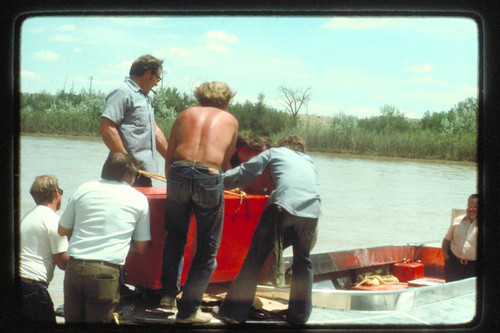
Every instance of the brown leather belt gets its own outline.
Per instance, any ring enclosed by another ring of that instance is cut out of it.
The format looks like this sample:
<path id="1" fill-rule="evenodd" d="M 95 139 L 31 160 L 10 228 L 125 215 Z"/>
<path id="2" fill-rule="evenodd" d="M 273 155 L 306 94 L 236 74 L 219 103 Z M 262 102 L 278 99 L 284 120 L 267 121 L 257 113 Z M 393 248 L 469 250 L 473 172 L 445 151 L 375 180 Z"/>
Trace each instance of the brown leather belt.
<path id="1" fill-rule="evenodd" d="M 117 270 L 121 270 L 123 266 L 118 264 L 110 263 L 106 261 L 98 260 L 91 260 L 77 259 L 73 257 L 71 257 L 70 260 L 79 263 L 83 264 L 88 263 L 96 264 L 100 264 L 104 266 L 106 266 L 117 269 Z"/>
<path id="2" fill-rule="evenodd" d="M 210 162 L 199 161 L 195 161 L 183 159 L 184 160 L 177 160 L 173 162 L 175 162 L 183 164 L 194 167 L 203 167 L 208 169 L 210 173 L 214 174 L 218 174 L 220 170 L 220 165 Z"/>
<path id="3" fill-rule="evenodd" d="M 220 165 L 210 162 L 199 161 L 195 161 L 183 159 L 184 160 L 179 160 L 173 161 L 180 163 L 192 166 L 197 166 L 202 167 L 219 169 L 220 167 Z"/>

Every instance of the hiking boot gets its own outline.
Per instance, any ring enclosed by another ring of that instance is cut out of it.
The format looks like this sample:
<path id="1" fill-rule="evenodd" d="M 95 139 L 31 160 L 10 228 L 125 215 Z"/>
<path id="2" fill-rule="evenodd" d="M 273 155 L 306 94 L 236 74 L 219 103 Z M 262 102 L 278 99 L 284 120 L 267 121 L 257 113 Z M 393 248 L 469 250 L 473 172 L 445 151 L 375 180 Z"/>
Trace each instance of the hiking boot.
<path id="1" fill-rule="evenodd" d="M 177 317 L 175 321 L 176 323 L 187 324 L 202 324 L 210 322 L 212 318 L 213 318 L 211 314 L 202 312 L 201 309 L 197 308 L 199 309 L 192 315 L 186 318 L 182 319 Z"/>
<path id="2" fill-rule="evenodd" d="M 175 309 L 177 305 L 176 304 L 176 298 L 174 297 L 166 296 L 162 296 L 161 300 L 160 301 L 160 306 L 161 308 L 170 309 Z"/>

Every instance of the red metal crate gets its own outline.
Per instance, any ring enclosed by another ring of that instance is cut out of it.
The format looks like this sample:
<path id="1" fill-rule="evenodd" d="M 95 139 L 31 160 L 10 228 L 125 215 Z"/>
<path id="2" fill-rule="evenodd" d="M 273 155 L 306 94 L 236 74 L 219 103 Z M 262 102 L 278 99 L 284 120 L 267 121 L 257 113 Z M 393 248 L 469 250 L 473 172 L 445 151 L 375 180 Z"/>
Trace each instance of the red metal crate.
<path id="1" fill-rule="evenodd" d="M 393 275 L 399 279 L 399 281 L 406 282 L 414 280 L 424 278 L 424 263 L 414 261 L 410 259 L 408 259 L 403 262 L 395 263 L 393 267 Z"/>
<path id="2" fill-rule="evenodd" d="M 238 273 L 246 256 L 253 234 L 261 214 L 267 204 L 268 197 L 260 195 L 248 195 L 244 198 L 225 193 L 225 201 L 224 222 L 220 247 L 216 258 L 217 262 L 217 267 L 210 282 L 222 282 L 234 280 Z M 167 233 L 164 228 L 164 213 L 166 198 L 166 187 L 135 188 L 145 194 L 148 200 L 150 209 L 150 222 L 152 245 L 144 256 L 134 252 L 129 253 L 126 259 L 125 269 L 126 269 L 125 283 L 146 289 L 161 289 L 161 273 L 164 242 Z M 184 265 L 180 283 L 183 285 L 196 250 L 196 220 L 192 217 L 187 239 L 184 256 Z"/>

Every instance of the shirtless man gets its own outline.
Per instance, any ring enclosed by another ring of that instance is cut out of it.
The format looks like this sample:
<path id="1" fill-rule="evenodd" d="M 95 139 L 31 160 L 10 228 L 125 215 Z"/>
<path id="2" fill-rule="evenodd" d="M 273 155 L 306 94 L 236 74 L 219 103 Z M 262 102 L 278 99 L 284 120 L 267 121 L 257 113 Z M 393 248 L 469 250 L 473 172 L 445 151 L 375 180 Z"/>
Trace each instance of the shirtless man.
<path id="1" fill-rule="evenodd" d="M 209 322 L 212 316 L 200 310 L 201 300 L 216 267 L 216 257 L 221 237 L 224 213 L 224 192 L 222 172 L 231 168 L 229 161 L 234 151 L 238 133 L 238 121 L 226 109 L 234 94 L 225 83 L 217 82 L 204 83 L 195 89 L 194 95 L 201 106 L 189 108 L 180 113 L 173 125 L 170 135 L 166 158 L 165 173 L 167 177 L 167 198 L 165 212 L 165 227 L 168 232 L 164 246 L 161 284 L 162 282 L 162 298 L 159 305 L 166 308 L 176 307 L 176 295 L 180 292 L 179 283 L 186 240 L 192 211 L 196 217 L 197 249 L 184 285 L 182 297 L 177 304 L 178 310 L 175 322 L 193 324 Z"/>

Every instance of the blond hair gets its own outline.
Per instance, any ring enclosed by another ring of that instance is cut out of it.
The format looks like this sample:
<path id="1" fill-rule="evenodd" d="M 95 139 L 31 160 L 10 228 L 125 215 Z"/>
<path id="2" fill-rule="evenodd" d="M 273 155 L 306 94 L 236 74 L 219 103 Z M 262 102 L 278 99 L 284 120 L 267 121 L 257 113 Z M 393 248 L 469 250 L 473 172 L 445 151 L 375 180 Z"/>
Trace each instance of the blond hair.
<path id="1" fill-rule="evenodd" d="M 194 92 L 194 96 L 197 100 L 200 106 L 209 106 L 224 109 L 226 109 L 235 94 L 229 87 L 226 83 L 215 81 L 210 82 L 206 82 L 195 88 Z"/>
<path id="2" fill-rule="evenodd" d="M 43 175 L 41 176 L 37 176 L 30 189 L 30 193 L 37 205 L 41 205 L 51 203 L 55 197 L 55 193 L 59 188 L 58 181 L 56 177 L 51 175 Z"/>

